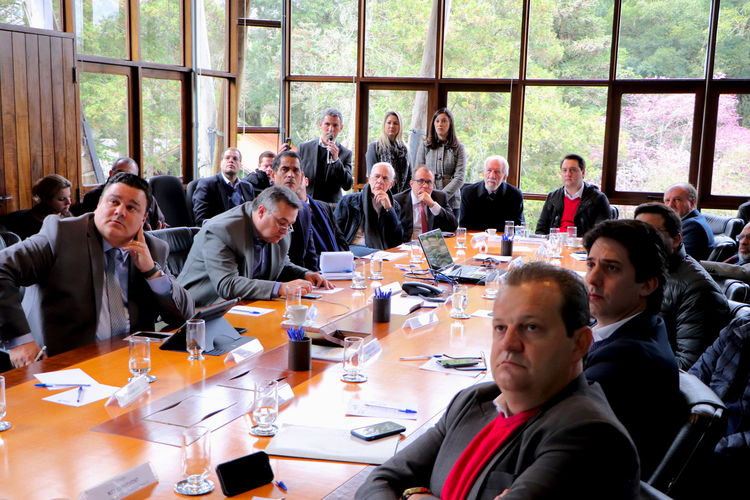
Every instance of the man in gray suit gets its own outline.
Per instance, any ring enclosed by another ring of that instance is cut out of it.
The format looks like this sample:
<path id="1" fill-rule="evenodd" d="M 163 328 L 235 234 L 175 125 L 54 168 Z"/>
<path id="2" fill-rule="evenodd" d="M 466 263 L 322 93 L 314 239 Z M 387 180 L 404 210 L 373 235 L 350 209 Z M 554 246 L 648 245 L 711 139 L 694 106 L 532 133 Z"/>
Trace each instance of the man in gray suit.
<path id="1" fill-rule="evenodd" d="M 175 283 L 166 268 L 168 244 L 144 233 L 142 228 L 149 206 L 150 188 L 143 179 L 128 173 L 118 173 L 107 181 L 95 211 L 73 218 L 47 217 L 39 234 L 0 252 L 0 337 L 15 366 L 22 366 L 32 362 L 40 351 L 39 345 L 45 345 L 47 354 L 51 355 L 116 335 L 139 330 L 153 330 L 155 321 L 159 315 L 170 324 L 181 324 L 194 313 L 193 302 L 184 289 Z M 32 287 L 26 289 L 22 305 L 20 287 Z"/>
<path id="2" fill-rule="evenodd" d="M 392 458 L 374 470 L 358 491 L 355 498 L 365 500 L 415 498 L 516 499 L 528 498 L 629 499 L 638 498 L 640 472 L 636 448 L 621 423 L 615 417 L 600 387 L 587 382 L 582 371 L 582 360 L 592 343 L 592 331 L 589 325 L 588 295 L 582 280 L 572 272 L 544 263 L 531 263 L 511 270 L 504 277 L 504 284 L 494 304 L 491 361 L 494 382 L 478 384 L 460 392 L 449 405 L 439 422 Z"/>
<path id="3" fill-rule="evenodd" d="M 233 298 L 248 300 L 267 300 L 275 297 L 286 296 L 293 286 L 300 286 L 304 293 L 309 293 L 313 287 L 333 288 L 330 284 L 317 273 L 291 263 L 288 256 L 292 227 L 296 220 L 301 204 L 298 197 L 286 187 L 274 185 L 266 189 L 251 203 L 244 203 L 207 221 L 196 236 L 184 268 L 177 281 L 191 293 L 198 307 Z"/>
<path id="4" fill-rule="evenodd" d="M 428 168 L 422 165 L 414 173 L 414 177 L 410 182 L 411 189 L 404 191 L 393 196 L 394 200 L 400 204 L 400 217 L 404 243 L 416 239 L 418 235 L 439 227 L 443 231 L 455 231 L 457 224 L 456 218 L 447 200 L 447 195 L 442 191 L 434 190 L 434 173 Z"/>
<path id="5" fill-rule="evenodd" d="M 307 191 L 308 195 L 319 201 L 335 204 L 342 198 L 342 192 L 351 189 L 353 183 L 352 164 L 352 152 L 335 140 L 343 128 L 343 115 L 337 109 L 329 108 L 323 112 L 318 124 L 321 134 L 319 138 L 300 144 L 299 149 L 303 172 L 310 179 Z M 286 150 L 287 146 L 283 146 L 281 150 Z"/>

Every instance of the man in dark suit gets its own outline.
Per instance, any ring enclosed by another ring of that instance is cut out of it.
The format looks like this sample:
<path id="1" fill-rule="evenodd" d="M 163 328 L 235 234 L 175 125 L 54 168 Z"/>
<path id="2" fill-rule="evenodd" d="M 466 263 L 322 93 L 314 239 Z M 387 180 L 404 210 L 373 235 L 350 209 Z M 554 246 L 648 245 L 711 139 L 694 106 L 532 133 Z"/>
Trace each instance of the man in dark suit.
<path id="1" fill-rule="evenodd" d="M 263 191 L 253 202 L 240 205 L 208 221 L 196 236 L 184 268 L 178 280 L 191 294 L 199 307 L 234 298 L 246 300 L 264 300 L 287 295 L 292 286 L 300 286 L 305 294 L 310 292 L 314 286 L 332 288 L 330 284 L 317 273 L 291 263 L 288 256 L 292 229 L 301 205 L 297 196 L 284 186 L 272 186 Z"/>
<path id="2" fill-rule="evenodd" d="M 682 231 L 683 241 L 687 254 L 697 260 L 703 260 L 707 259 L 715 245 L 713 233 L 706 219 L 696 208 L 697 200 L 697 191 L 690 183 L 680 183 L 670 186 L 664 193 L 664 204 L 673 209 L 682 219 Z"/>
<path id="3" fill-rule="evenodd" d="M 321 133 L 320 138 L 299 144 L 299 151 L 301 159 L 303 172 L 309 180 L 307 191 L 308 195 L 319 201 L 335 204 L 342 198 L 342 191 L 350 190 L 353 184 L 352 163 L 352 152 L 335 140 L 343 128 L 343 115 L 337 109 L 331 108 L 324 111 L 318 124 Z"/>
<path id="4" fill-rule="evenodd" d="M 513 220 L 515 225 L 520 225 L 525 223 L 523 211 L 523 198 L 520 190 L 506 182 L 509 167 L 505 158 L 501 156 L 491 156 L 486 159 L 483 174 L 485 180 L 463 186 L 461 193 L 460 226 L 470 230 L 477 230 L 482 231 L 492 227 L 502 232 L 506 221 Z"/>
<path id="5" fill-rule="evenodd" d="M 639 467 L 635 448 L 625 429 L 612 412 L 599 385 L 588 382 L 582 373 L 582 360 L 591 344 L 587 293 L 581 279 L 572 272 L 543 263 L 531 263 L 511 270 L 504 277 L 504 284 L 494 304 L 491 361 L 494 382 L 475 385 L 456 395 L 437 424 L 372 472 L 356 494 L 358 500 L 391 500 L 400 498 L 456 498 L 471 500 L 500 498 L 638 499 Z"/>
<path id="6" fill-rule="evenodd" d="M 338 225 L 342 230 L 352 252 L 357 256 L 366 255 L 376 250 L 382 250 L 394 247 L 402 243 L 403 239 L 403 234 L 399 216 L 400 207 L 390 192 L 395 176 L 395 171 L 389 163 L 382 162 L 373 165 L 368 180 L 362 191 L 346 195 L 338 204 L 334 214 Z"/>
<path id="7" fill-rule="evenodd" d="M 454 231 L 457 225 L 456 218 L 444 192 L 434 189 L 434 175 L 430 169 L 425 167 L 421 167 L 416 170 L 413 178 L 410 182 L 411 189 L 395 195 L 393 199 L 398 202 L 401 208 L 400 215 L 404 242 L 416 239 L 418 235 L 439 227 L 443 231 Z"/>
<path id="8" fill-rule="evenodd" d="M 612 408 L 635 442 L 641 461 L 642 478 L 648 478 L 664 455 L 687 415 L 679 388 L 678 371 L 675 357 L 670 346 L 664 322 L 658 315 L 662 301 L 666 270 L 664 245 L 661 237 L 651 225 L 635 220 L 608 220 L 598 224 L 584 236 L 584 245 L 588 252 L 586 283 L 588 288 L 591 314 L 597 321 L 594 331 L 594 341 L 584 365 L 584 372 L 588 380 L 600 383 Z"/>
<path id="9" fill-rule="evenodd" d="M 197 184 L 192 199 L 195 222 L 197 226 L 201 226 L 204 221 L 243 203 L 254 200 L 254 189 L 250 183 L 240 179 L 238 175 L 242 167 L 242 159 L 241 152 L 236 148 L 228 148 L 223 155 L 220 168 L 221 172 L 212 177 L 200 179 Z"/>
<path id="10" fill-rule="evenodd" d="M 257 168 L 251 172 L 249 172 L 245 175 L 244 180 L 250 183 L 254 189 L 254 194 L 256 197 L 265 189 L 274 184 L 274 172 L 272 166 L 276 155 L 271 151 L 265 151 L 260 154 Z"/>
<path id="11" fill-rule="evenodd" d="M 80 215 L 89 212 L 93 212 L 96 208 L 103 191 L 105 184 L 101 184 L 87 192 L 84 196 L 82 203 L 78 206 L 71 207 L 71 211 L 76 215 Z M 155 229 L 164 229 L 167 225 L 164 216 L 159 207 L 156 199 L 152 193 L 146 220 L 143 227 L 147 231 Z M 126 157 L 121 157 L 114 161 L 109 173 L 109 178 L 120 172 L 129 173 L 135 175 L 140 175 L 140 169 L 138 165 L 132 158 Z"/>
<path id="12" fill-rule="evenodd" d="M 39 233 L 0 252 L 0 339 L 10 351 L 14 366 L 21 366 L 32 362 L 40 351 L 40 345 L 45 345 L 47 354 L 51 355 L 117 335 L 139 330 L 153 330 L 157 316 L 172 324 L 180 324 L 193 315 L 193 300 L 171 277 L 166 267 L 168 248 L 166 243 L 143 233 L 142 226 L 147 213 L 150 188 L 144 180 L 132 174 L 120 173 L 108 179 L 95 212 L 72 218 L 47 217 Z M 27 289 L 22 304 L 19 287 L 37 285 Z"/>
<path id="13" fill-rule="evenodd" d="M 292 263 L 310 270 L 318 271 L 318 260 L 313 238 L 312 223 L 312 215 L 309 205 L 303 203 L 300 208 L 293 229 L 288 255 Z M 304 175 L 300 168 L 300 158 L 296 151 L 285 151 L 276 156 L 272 165 L 272 171 L 274 175 L 274 185 L 285 186 L 296 194 L 303 188 Z"/>

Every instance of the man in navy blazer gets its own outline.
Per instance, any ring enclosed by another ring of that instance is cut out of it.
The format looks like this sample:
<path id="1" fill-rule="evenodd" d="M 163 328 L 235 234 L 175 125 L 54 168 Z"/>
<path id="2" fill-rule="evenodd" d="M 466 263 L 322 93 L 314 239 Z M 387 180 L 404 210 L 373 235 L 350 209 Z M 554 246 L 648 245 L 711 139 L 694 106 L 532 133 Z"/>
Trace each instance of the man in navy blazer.
<path id="1" fill-rule="evenodd" d="M 313 238 L 311 209 L 308 204 L 303 203 L 298 213 L 297 218 L 292 227 L 291 241 L 288 254 L 289 258 L 292 263 L 313 271 L 318 271 L 318 261 Z M 287 187 L 296 194 L 304 187 L 303 183 L 304 175 L 300 168 L 300 157 L 296 151 L 284 151 L 275 158 L 272 165 L 272 170 L 274 174 L 274 185 L 281 185 Z"/>
<path id="2" fill-rule="evenodd" d="M 442 191 L 434 190 L 434 173 L 428 168 L 423 166 L 418 168 L 414 173 L 414 177 L 410 182 L 411 189 L 402 192 L 394 195 L 394 199 L 401 206 L 400 217 L 403 233 L 404 243 L 416 239 L 419 234 L 438 228 L 444 231 L 454 231 L 457 226 L 456 218 L 447 200 L 447 195 Z"/>
<path id="3" fill-rule="evenodd" d="M 679 388 L 678 370 L 674 354 L 670 346 L 664 321 L 659 316 L 666 276 L 666 253 L 662 239 L 653 226 L 637 220 L 608 220 L 598 224 L 584 236 L 584 245 L 588 253 L 586 282 L 588 290 L 591 314 L 597 321 L 593 331 L 594 341 L 584 365 L 584 372 L 588 380 L 600 383 L 615 414 L 627 429 L 637 447 L 641 461 L 642 478 L 648 478 L 664 455 L 680 427 L 686 420 L 687 414 Z"/>
<path id="4" fill-rule="evenodd" d="M 525 224 L 523 209 L 523 198 L 520 190 L 506 182 L 508 174 L 508 162 L 503 156 L 491 156 L 486 159 L 483 174 L 484 180 L 463 186 L 461 194 L 460 226 L 470 230 L 484 231 L 489 228 L 494 228 L 500 231 L 504 229 L 505 221 L 513 220 L 515 225 Z"/>
<path id="5" fill-rule="evenodd" d="M 224 152 L 221 163 L 221 172 L 212 177 L 200 179 L 197 184 L 192 199 L 195 222 L 197 226 L 201 226 L 204 221 L 243 203 L 254 200 L 254 187 L 248 182 L 240 179 L 238 175 L 242 168 L 242 157 L 239 149 L 231 147 Z"/>
<path id="6" fill-rule="evenodd" d="M 342 197 L 342 191 L 350 190 L 353 184 L 352 151 L 337 142 L 336 138 L 343 128 L 343 115 L 337 109 L 329 108 L 323 112 L 318 124 L 321 134 L 319 138 L 300 144 L 299 149 L 303 172 L 309 180 L 307 194 L 317 200 L 333 204 L 337 203 Z M 283 150 L 288 146 L 282 146 Z"/>
<path id="7" fill-rule="evenodd" d="M 705 217 L 696 209 L 697 199 L 697 191 L 690 183 L 679 183 L 668 187 L 663 196 L 664 204 L 673 209 L 681 217 L 683 242 L 687 253 L 696 260 L 703 260 L 707 259 L 715 245 L 713 233 Z"/>

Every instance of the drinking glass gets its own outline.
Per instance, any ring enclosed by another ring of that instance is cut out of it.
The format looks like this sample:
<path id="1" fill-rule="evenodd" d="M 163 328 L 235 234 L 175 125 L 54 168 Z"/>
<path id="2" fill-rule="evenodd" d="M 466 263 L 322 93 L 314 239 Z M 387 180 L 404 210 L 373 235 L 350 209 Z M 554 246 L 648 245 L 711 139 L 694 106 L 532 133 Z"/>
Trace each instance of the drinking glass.
<path id="1" fill-rule="evenodd" d="M 490 271 L 487 275 L 485 279 L 485 287 L 484 298 L 495 299 L 499 290 L 501 282 L 501 273 L 497 271 Z"/>
<path id="2" fill-rule="evenodd" d="M 206 477 L 210 469 L 210 430 L 204 426 L 194 426 L 185 430 L 182 435 L 182 466 L 184 479 L 175 484 L 174 490 L 180 494 L 193 496 L 206 494 L 214 490 L 215 484 Z"/>
<path id="3" fill-rule="evenodd" d="M 205 321 L 202 319 L 191 319 L 187 321 L 186 347 L 189 353 L 188 360 L 202 360 L 206 359 L 202 355 L 206 345 L 205 330 Z"/>
<path id="4" fill-rule="evenodd" d="M 129 359 L 128 364 L 129 370 L 133 376 L 128 379 L 129 382 L 140 376 L 145 376 L 148 382 L 151 383 L 157 380 L 157 377 L 148 374 L 151 369 L 150 347 L 151 345 L 150 339 L 146 338 L 132 337 L 129 341 Z"/>
<path id="5" fill-rule="evenodd" d="M 456 248 L 460 248 L 462 249 L 466 248 L 465 243 L 466 245 L 466 228 L 460 227 L 459 226 L 456 230 L 456 244 L 457 242 Z"/>
<path id="6" fill-rule="evenodd" d="M 362 372 L 362 368 L 364 361 L 364 342 L 362 338 L 356 337 L 345 337 L 344 342 L 343 365 L 344 373 L 341 379 L 343 381 L 353 383 L 361 383 L 367 381 L 367 377 Z"/>
<path id="7" fill-rule="evenodd" d="M 514 221 L 505 221 L 504 232 L 505 237 L 511 239 L 513 239 L 515 235 L 515 225 Z"/>
<path id="8" fill-rule="evenodd" d="M 278 428 L 274 423 L 278 415 L 278 382 L 273 379 L 256 382 L 254 388 L 254 399 L 252 409 L 252 419 L 254 424 L 250 431 L 254 435 L 264 437 L 274 436 L 278 432 Z"/>
<path id="9" fill-rule="evenodd" d="M 420 264 L 422 261 L 422 249 L 420 244 L 418 240 L 412 240 L 410 248 L 410 255 L 411 253 L 410 263 L 415 264 Z"/>
<path id="10" fill-rule="evenodd" d="M 355 261 L 354 266 L 354 270 L 352 280 L 353 283 L 351 287 L 353 289 L 365 289 L 367 288 L 365 284 L 366 278 L 366 262 L 362 259 Z"/>
<path id="11" fill-rule="evenodd" d="M 285 311 L 283 318 L 291 318 L 290 307 L 298 305 L 301 305 L 301 301 L 302 289 L 300 286 L 291 286 L 286 296 Z"/>
<path id="12" fill-rule="evenodd" d="M 514 231 L 515 235 L 516 235 L 520 238 L 525 238 L 529 235 L 527 235 L 527 230 L 525 225 L 517 225 L 519 226 L 515 226 Z"/>
<path id="13" fill-rule="evenodd" d="M 13 425 L 9 422 L 1 420 L 5 417 L 7 409 L 6 403 L 5 384 L 5 378 L 2 376 L 0 376 L 0 432 L 4 431 L 10 428 Z"/>
<path id="14" fill-rule="evenodd" d="M 370 274 L 369 278 L 372 280 L 379 280 L 383 279 L 383 261 L 381 257 L 373 257 L 370 261 Z"/>
<path id="15" fill-rule="evenodd" d="M 467 319 L 470 317 L 466 312 L 468 305 L 468 293 L 465 285 L 457 285 L 453 287 L 452 306 L 450 313 L 450 317 L 457 319 Z"/>
<path id="16" fill-rule="evenodd" d="M 567 226 L 567 236 L 565 246 L 570 247 L 575 247 L 577 239 L 577 226 Z"/>

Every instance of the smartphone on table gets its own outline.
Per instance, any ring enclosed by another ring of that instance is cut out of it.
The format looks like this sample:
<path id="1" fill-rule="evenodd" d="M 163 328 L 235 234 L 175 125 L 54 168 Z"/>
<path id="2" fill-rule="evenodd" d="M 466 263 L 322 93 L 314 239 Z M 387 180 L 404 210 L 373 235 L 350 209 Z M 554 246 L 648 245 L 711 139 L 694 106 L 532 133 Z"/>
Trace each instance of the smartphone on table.
<path id="1" fill-rule="evenodd" d="M 390 421 L 386 421 L 380 423 L 368 426 L 357 428 L 351 430 L 352 435 L 366 441 L 371 441 L 404 432 L 406 429 L 403 425 Z"/>

